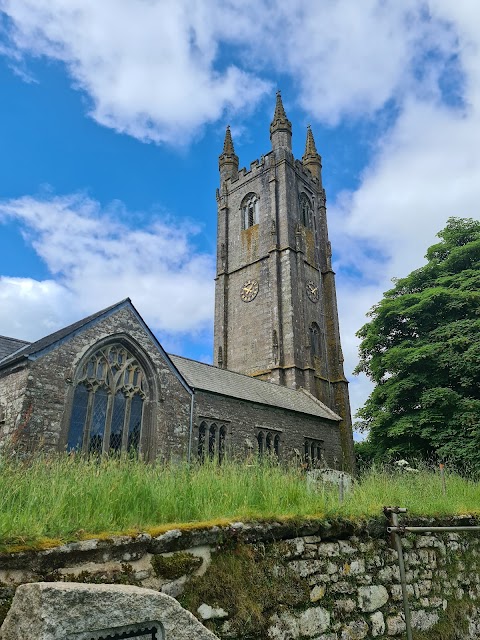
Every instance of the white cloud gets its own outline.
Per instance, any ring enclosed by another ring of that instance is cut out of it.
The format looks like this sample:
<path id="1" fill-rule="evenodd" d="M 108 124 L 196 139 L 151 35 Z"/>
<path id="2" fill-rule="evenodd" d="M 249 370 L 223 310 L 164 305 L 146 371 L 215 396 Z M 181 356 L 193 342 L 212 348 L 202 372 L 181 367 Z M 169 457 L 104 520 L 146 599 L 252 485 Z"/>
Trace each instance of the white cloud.
<path id="1" fill-rule="evenodd" d="M 65 196 L 40 199 L 25 197 L 0 203 L 0 217 L 17 220 L 38 254 L 48 266 L 52 279 L 40 282 L 31 279 L 13 278 L 0 278 L 0 325 L 14 337 L 29 339 L 37 338 L 85 315 L 96 311 L 129 296 L 142 312 L 152 329 L 168 334 L 199 333 L 210 327 L 213 314 L 213 261 L 210 256 L 197 253 L 192 243 L 192 236 L 198 229 L 186 223 L 153 221 L 148 228 L 132 229 L 125 223 L 129 215 L 118 202 L 105 210 L 95 201 L 82 194 Z"/>
<path id="2" fill-rule="evenodd" d="M 445 59 L 455 47 L 455 35 L 441 10 L 427 14 L 426 6 L 415 0 L 348 0 L 314 3 L 308 0 L 247 1 L 240 3 L 227 0 L 67 0 L 0 0 L 0 7 L 10 18 L 10 53 L 17 60 L 21 53 L 49 57 L 65 62 L 75 85 L 87 92 L 92 101 L 91 115 L 100 123 L 143 140 L 180 144 L 188 141 L 202 125 L 225 117 L 226 112 L 250 113 L 273 84 L 267 78 L 274 74 L 290 74 L 299 89 L 298 102 L 314 117 L 333 123 L 345 116 L 370 116 L 393 98 L 398 99 L 414 85 L 428 93 L 435 93 L 439 74 Z M 416 82 L 413 68 L 421 62 L 430 75 Z M 424 65 L 423 58 L 426 52 L 435 54 Z"/>
<path id="3" fill-rule="evenodd" d="M 199 3 L 194 0 L 152 2 L 148 0 L 29 0 L 0 0 L 0 7 L 12 20 L 13 26 L 10 30 L 10 53 L 17 58 L 19 52 L 56 59 L 66 64 L 76 86 L 87 92 L 92 101 L 91 114 L 99 123 L 143 140 L 184 144 L 206 123 L 222 118 L 226 111 L 250 111 L 269 87 L 268 83 L 232 64 L 221 70 L 215 67 L 219 42 L 211 19 L 216 7 L 214 2 Z"/>

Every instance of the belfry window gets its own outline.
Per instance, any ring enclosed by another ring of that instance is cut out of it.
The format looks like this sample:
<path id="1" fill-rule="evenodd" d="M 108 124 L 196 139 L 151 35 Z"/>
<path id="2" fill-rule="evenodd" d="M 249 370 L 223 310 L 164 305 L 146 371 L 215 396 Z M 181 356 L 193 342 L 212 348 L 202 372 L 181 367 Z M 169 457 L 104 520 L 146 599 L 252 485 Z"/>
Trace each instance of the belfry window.
<path id="1" fill-rule="evenodd" d="M 258 198 L 255 193 L 251 193 L 246 196 L 242 202 L 241 208 L 243 220 L 243 228 L 246 229 L 257 224 L 258 224 Z"/>
<path id="2" fill-rule="evenodd" d="M 312 205 L 309 199 L 305 193 L 300 194 L 300 219 L 302 224 L 306 227 L 313 227 L 313 210 Z"/>
<path id="3" fill-rule="evenodd" d="M 146 380 L 144 372 L 137 360 L 126 348 L 119 344 L 112 344 L 101 348 L 92 355 L 82 366 L 75 382 L 75 386 L 67 447 L 69 451 L 75 450 L 98 454 L 125 451 L 139 451 L 144 402 L 146 398 Z"/>

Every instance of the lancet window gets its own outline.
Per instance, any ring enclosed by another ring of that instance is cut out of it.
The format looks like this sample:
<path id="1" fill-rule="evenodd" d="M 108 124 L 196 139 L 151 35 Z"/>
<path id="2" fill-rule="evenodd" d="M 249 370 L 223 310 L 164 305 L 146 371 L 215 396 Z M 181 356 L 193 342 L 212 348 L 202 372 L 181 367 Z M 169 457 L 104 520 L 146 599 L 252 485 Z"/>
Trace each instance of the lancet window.
<path id="1" fill-rule="evenodd" d="M 243 220 L 243 228 L 246 229 L 257 224 L 258 224 L 258 198 L 255 193 L 251 193 L 246 196 L 242 202 L 241 208 Z"/>
<path id="2" fill-rule="evenodd" d="M 76 450 L 96 454 L 125 451 L 137 452 L 139 448 L 142 428 L 143 409 L 147 394 L 147 386 L 145 373 L 136 358 L 122 344 L 110 344 L 99 349 L 84 362 L 76 379 L 67 447 L 69 451 Z"/>
<path id="3" fill-rule="evenodd" d="M 315 322 L 309 327 L 310 335 L 310 340 L 311 352 L 313 357 L 321 357 L 321 334 L 319 325 Z"/>
<path id="4" fill-rule="evenodd" d="M 219 425 L 205 421 L 202 421 L 199 426 L 198 433 L 197 453 L 199 461 L 204 461 L 208 455 L 209 460 L 216 460 L 220 465 L 225 458 L 226 429 L 225 425 Z"/>

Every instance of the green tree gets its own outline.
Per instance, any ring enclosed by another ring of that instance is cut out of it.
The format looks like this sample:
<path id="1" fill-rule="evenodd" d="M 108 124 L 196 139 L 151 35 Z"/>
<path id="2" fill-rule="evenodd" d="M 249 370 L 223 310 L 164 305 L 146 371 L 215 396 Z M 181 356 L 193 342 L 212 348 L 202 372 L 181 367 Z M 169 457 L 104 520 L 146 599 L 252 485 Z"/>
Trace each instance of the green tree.
<path id="1" fill-rule="evenodd" d="M 472 219 L 450 218 L 445 228 L 438 235 L 441 241 L 427 249 L 427 264 L 403 278 L 394 281 L 395 285 L 369 313 L 371 320 L 356 334 L 361 338 L 360 360 L 355 373 L 365 372 L 376 385 L 365 405 L 357 414 L 360 428 L 369 430 L 368 442 L 377 460 L 394 457 L 438 458 L 450 461 L 464 470 L 480 470 L 480 222 Z"/>

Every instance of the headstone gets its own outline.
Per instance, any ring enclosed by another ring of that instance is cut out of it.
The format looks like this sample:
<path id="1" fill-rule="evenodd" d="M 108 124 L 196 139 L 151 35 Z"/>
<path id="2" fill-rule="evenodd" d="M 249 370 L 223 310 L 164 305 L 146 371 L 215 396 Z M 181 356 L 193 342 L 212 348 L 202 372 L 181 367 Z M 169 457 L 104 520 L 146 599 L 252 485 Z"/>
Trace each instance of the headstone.
<path id="1" fill-rule="evenodd" d="M 210 632 L 189 612 L 182 607 L 174 598 L 156 591 L 132 586 L 73 583 L 39 583 L 19 585 L 14 597 L 12 605 L 0 630 L 0 640 L 122 640 L 126 639 L 139 640 L 214 640 L 218 637 Z"/>
<path id="2" fill-rule="evenodd" d="M 310 490 L 315 491 L 321 490 L 323 485 L 328 484 L 340 487 L 340 483 L 343 485 L 343 490 L 346 494 L 351 491 L 353 483 L 353 479 L 351 475 L 345 472 L 333 469 L 326 468 L 322 469 L 312 469 L 307 471 L 307 486 Z"/>

